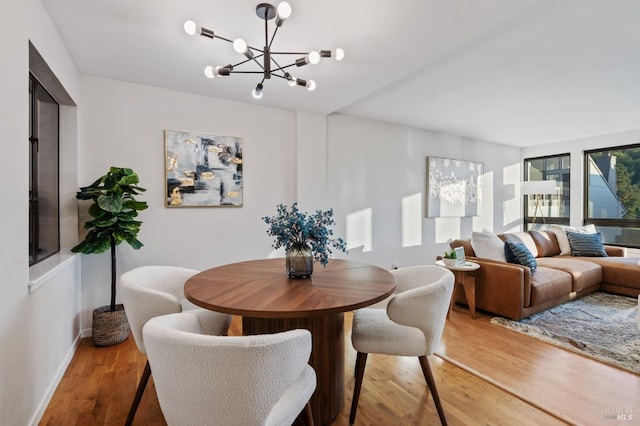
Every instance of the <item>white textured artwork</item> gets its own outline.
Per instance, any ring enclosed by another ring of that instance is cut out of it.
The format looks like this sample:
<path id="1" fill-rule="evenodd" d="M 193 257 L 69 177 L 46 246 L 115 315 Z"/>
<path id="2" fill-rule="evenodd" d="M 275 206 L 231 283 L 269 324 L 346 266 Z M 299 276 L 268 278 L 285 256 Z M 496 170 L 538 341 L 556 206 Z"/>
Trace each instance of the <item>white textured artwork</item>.
<path id="1" fill-rule="evenodd" d="M 427 157 L 427 188 L 428 192 L 426 209 L 428 217 L 458 217 L 477 216 L 480 210 L 481 194 L 481 181 L 483 173 L 483 163 L 436 157 Z"/>
<path id="2" fill-rule="evenodd" d="M 166 207 L 180 207 L 243 206 L 243 157 L 242 137 L 214 135 L 193 132 L 172 130 L 165 130 L 165 139 Z"/>

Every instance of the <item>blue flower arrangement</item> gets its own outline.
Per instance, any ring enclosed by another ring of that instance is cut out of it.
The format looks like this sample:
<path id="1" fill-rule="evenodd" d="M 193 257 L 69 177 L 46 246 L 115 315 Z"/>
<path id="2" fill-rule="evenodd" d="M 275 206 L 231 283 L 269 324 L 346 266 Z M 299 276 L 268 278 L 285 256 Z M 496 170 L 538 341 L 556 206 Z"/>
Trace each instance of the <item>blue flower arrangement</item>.
<path id="1" fill-rule="evenodd" d="M 326 266 L 332 251 L 330 245 L 337 250 L 346 251 L 346 242 L 341 238 L 332 238 L 333 232 L 330 226 L 335 224 L 332 209 L 325 211 L 318 210 L 312 215 L 300 212 L 296 201 L 290 208 L 282 204 L 277 205 L 277 215 L 270 217 L 262 217 L 263 221 L 269 226 L 267 234 L 276 238 L 273 247 L 277 249 L 283 247 L 288 250 L 296 246 L 310 245 L 315 260 Z"/>

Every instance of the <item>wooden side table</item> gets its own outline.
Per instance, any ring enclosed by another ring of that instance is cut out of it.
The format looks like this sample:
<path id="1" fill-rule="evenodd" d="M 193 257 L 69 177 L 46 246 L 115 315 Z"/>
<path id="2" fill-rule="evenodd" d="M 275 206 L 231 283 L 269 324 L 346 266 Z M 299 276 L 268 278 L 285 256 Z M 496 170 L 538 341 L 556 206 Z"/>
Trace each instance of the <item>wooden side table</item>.
<path id="1" fill-rule="evenodd" d="M 454 307 L 457 293 L 458 284 L 462 285 L 464 289 L 465 295 L 472 319 L 476 319 L 475 304 L 475 277 L 468 273 L 481 268 L 478 263 L 467 261 L 463 264 L 450 266 L 445 264 L 442 260 L 436 261 L 436 265 L 447 268 L 453 272 L 455 277 L 455 282 L 447 318 L 449 318 L 449 314 Z"/>

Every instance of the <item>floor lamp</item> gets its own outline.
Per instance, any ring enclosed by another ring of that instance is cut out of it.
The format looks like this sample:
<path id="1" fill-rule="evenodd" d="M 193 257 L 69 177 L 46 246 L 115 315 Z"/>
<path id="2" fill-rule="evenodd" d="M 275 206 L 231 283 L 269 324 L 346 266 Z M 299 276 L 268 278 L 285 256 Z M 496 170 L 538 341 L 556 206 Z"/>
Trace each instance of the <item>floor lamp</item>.
<path id="1" fill-rule="evenodd" d="M 534 225 L 538 216 L 538 210 L 540 214 L 540 217 L 546 226 L 546 222 L 540 201 L 545 195 L 556 194 L 556 182 L 553 180 L 544 180 L 542 181 L 526 181 L 522 182 L 521 191 L 523 195 L 534 196 L 535 203 L 534 210 L 534 214 L 532 222 L 532 226 Z"/>

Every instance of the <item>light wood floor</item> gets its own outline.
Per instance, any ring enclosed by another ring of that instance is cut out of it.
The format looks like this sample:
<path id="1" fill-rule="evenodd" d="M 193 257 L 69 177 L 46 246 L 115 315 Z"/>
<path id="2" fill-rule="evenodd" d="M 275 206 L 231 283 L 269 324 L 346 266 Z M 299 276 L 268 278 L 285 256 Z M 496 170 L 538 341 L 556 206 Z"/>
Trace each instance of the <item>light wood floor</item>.
<path id="1" fill-rule="evenodd" d="M 640 376 L 612 367 L 489 323 L 490 316 L 480 314 L 474 321 L 463 307 L 458 307 L 447 322 L 441 350 L 430 359 L 449 425 L 550 425 L 573 424 L 595 425 L 618 424 L 637 424 L 640 417 Z M 41 420 L 41 425 L 123 425 L 146 359 L 137 351 L 132 335 L 125 343 L 109 348 L 95 348 L 89 338 L 83 340 Z M 417 359 L 369 355 L 356 421 L 356 425 L 412 425 L 439 424 L 433 401 L 425 384 Z M 356 356 L 349 339 L 351 314 L 345 315 L 346 344 L 346 402 L 333 425 L 347 425 L 354 382 L 353 373 Z M 142 401 L 133 425 L 165 425 L 151 379 Z M 616 412 L 631 412 L 635 422 L 618 422 L 608 416 Z M 230 334 L 240 334 L 240 318 L 234 318 Z"/>

